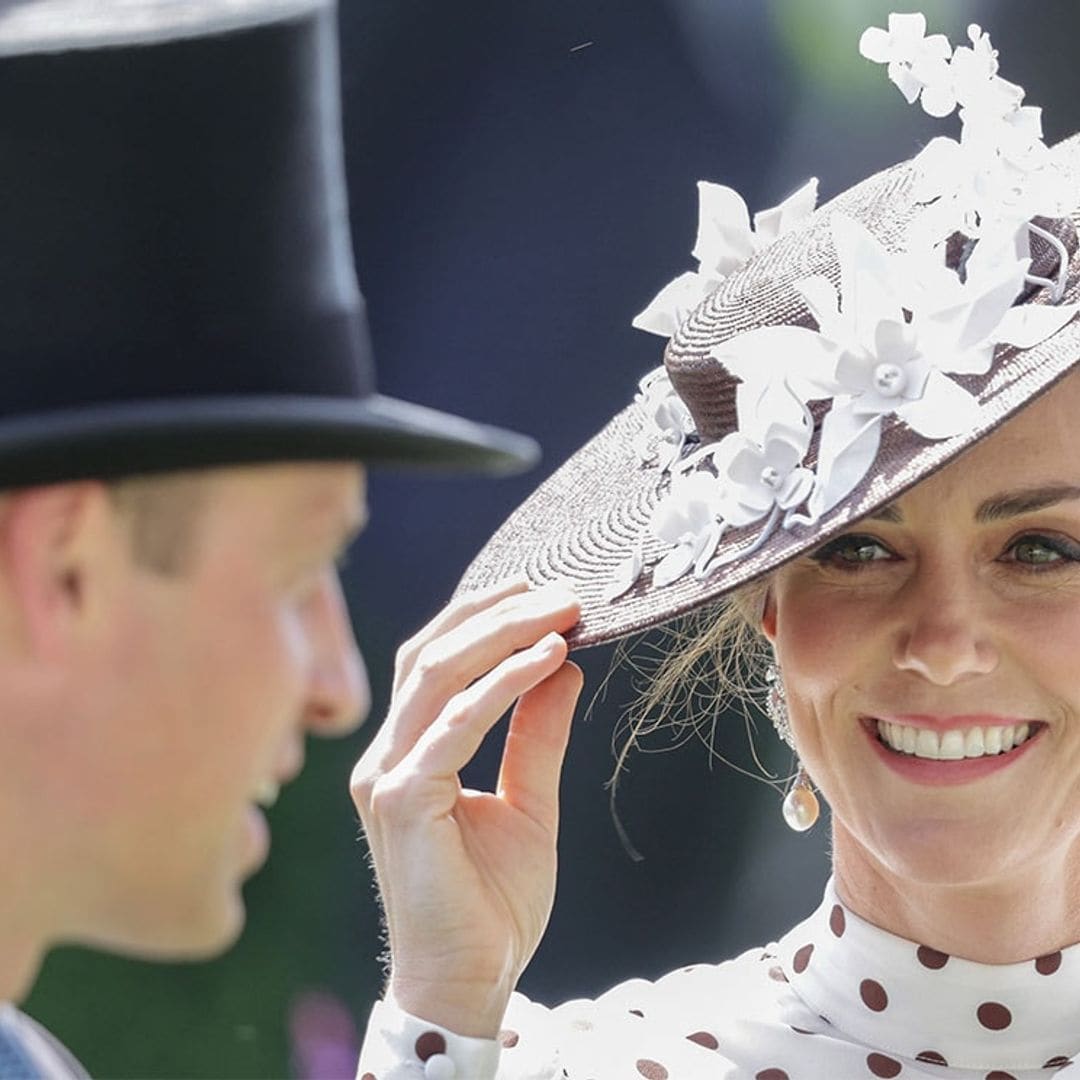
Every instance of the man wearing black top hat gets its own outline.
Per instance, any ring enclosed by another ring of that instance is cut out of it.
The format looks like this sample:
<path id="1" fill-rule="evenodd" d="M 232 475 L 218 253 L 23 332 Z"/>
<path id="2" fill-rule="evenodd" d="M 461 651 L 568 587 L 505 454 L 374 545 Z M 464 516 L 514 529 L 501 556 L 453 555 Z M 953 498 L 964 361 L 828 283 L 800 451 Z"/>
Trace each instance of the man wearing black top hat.
<path id="1" fill-rule="evenodd" d="M 0 7 L 0 863 L 17 887 L 0 890 L 0 1077 L 79 1075 L 63 1050 L 10 1004 L 26 995 L 45 950 L 64 939 L 152 957 L 211 955 L 235 939 L 244 919 L 239 886 L 267 855 L 266 823 L 259 810 L 301 766 L 303 735 L 348 732 L 367 711 L 366 681 L 334 572 L 334 558 L 364 519 L 362 462 L 391 460 L 498 472 L 521 468 L 536 456 L 529 440 L 378 395 L 350 247 L 341 157 L 335 15 L 329 0 L 30 0 Z"/>

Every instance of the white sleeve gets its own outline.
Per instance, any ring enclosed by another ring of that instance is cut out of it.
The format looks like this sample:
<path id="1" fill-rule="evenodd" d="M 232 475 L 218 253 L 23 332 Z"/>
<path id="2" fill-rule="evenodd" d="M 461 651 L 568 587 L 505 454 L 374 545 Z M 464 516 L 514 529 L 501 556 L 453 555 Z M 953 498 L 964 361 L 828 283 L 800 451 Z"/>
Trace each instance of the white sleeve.
<path id="1" fill-rule="evenodd" d="M 357 1073 L 358 1080 L 555 1080 L 562 1075 L 557 1053 L 549 1038 L 549 1011 L 518 994 L 513 994 L 498 1040 L 464 1037 L 405 1012 L 391 1000 L 377 1001 L 370 1015 Z"/>

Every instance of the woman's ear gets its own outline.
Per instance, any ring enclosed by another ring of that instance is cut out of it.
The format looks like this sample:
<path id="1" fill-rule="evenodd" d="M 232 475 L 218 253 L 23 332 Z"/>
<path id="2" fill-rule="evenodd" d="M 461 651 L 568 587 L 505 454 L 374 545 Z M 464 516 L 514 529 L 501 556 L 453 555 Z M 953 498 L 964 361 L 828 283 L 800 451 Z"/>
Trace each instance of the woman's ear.
<path id="1" fill-rule="evenodd" d="M 777 620 L 775 599 L 773 590 L 770 586 L 765 596 L 761 616 L 761 631 L 771 644 L 775 644 Z"/>

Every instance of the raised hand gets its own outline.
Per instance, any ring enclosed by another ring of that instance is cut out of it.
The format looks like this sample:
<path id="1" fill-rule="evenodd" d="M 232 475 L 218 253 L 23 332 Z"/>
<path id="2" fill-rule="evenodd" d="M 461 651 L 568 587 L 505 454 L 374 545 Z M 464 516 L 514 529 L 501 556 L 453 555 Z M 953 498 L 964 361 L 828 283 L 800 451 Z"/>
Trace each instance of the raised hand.
<path id="1" fill-rule="evenodd" d="M 554 587 L 532 591 L 519 583 L 459 599 L 399 650 L 391 708 L 382 728 L 353 771 L 352 794 L 367 834 L 384 903 L 391 949 L 390 993 L 405 1010 L 464 1035 L 493 1036 L 518 977 L 538 945 L 550 913 L 555 884 L 559 778 L 574 708 L 582 683 L 580 670 L 568 661 L 564 634 L 579 618 L 578 602 L 570 592 Z M 495 793 L 463 789 L 458 777 L 491 728 L 515 702 Z"/>

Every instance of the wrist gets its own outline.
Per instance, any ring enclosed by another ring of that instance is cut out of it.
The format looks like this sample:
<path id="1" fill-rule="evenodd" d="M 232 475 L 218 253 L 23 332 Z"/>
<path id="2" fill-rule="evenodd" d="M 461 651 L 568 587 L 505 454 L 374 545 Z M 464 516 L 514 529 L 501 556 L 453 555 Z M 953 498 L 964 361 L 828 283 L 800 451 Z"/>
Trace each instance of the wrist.
<path id="1" fill-rule="evenodd" d="M 387 986 L 386 997 L 400 1009 L 420 1019 L 466 1037 L 493 1039 L 497 1037 L 514 986 L 510 983 L 444 979 L 434 983 L 429 979 L 393 971 Z"/>

